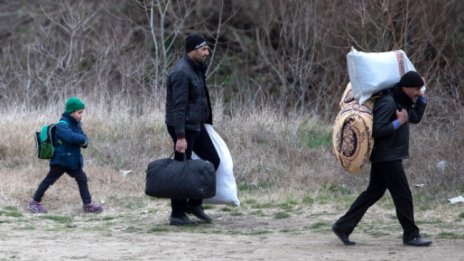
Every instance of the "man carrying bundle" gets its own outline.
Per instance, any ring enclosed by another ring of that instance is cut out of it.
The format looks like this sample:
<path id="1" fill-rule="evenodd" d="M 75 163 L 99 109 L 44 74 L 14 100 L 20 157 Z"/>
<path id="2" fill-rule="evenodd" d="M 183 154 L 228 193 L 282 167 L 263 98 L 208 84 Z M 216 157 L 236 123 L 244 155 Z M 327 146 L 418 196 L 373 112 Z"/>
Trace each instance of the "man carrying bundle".
<path id="1" fill-rule="evenodd" d="M 370 158 L 371 164 L 370 181 L 366 190 L 360 194 L 344 216 L 340 217 L 332 227 L 332 230 L 345 245 L 352 245 L 356 243 L 348 238 L 367 210 L 381 198 L 388 189 L 393 199 L 398 219 L 403 229 L 403 244 L 414 246 L 428 246 L 433 242 L 420 237 L 419 228 L 415 225 L 412 196 L 402 164 L 402 160 L 409 157 L 409 123 L 416 124 L 420 122 L 426 107 L 426 98 L 421 91 L 421 87 L 425 85 L 423 79 L 416 71 L 409 71 L 401 77 L 400 81 L 392 88 L 383 91 L 381 95 L 375 102 L 373 115 L 374 115 L 373 129 L 374 147 Z"/>

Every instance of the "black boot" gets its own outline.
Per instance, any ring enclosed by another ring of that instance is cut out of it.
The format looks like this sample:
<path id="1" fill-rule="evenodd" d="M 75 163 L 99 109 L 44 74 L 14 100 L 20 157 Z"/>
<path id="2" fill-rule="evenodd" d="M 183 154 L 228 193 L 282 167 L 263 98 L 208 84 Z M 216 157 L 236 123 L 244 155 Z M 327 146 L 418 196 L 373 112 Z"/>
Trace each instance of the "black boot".
<path id="1" fill-rule="evenodd" d="M 212 218 L 211 217 L 204 213 L 202 206 L 193 206 L 195 207 L 189 206 L 186 212 L 193 215 L 199 219 L 207 223 L 211 223 L 212 222 Z"/>
<path id="2" fill-rule="evenodd" d="M 357 244 L 353 241 L 349 240 L 349 235 L 342 231 L 334 224 L 332 227 L 332 230 L 335 234 L 342 242 L 343 244 L 348 245 L 353 245 Z"/>
<path id="3" fill-rule="evenodd" d="M 170 226 L 171 225 L 181 226 L 186 225 L 195 225 L 196 223 L 196 222 L 189 219 L 187 215 L 184 214 L 184 215 L 178 217 L 172 216 L 172 213 L 169 219 Z"/>
<path id="4" fill-rule="evenodd" d="M 406 245 L 413 246 L 429 246 L 432 242 L 433 241 L 429 240 L 423 238 L 419 236 L 420 237 L 416 237 L 411 240 L 404 241 L 405 246 Z"/>

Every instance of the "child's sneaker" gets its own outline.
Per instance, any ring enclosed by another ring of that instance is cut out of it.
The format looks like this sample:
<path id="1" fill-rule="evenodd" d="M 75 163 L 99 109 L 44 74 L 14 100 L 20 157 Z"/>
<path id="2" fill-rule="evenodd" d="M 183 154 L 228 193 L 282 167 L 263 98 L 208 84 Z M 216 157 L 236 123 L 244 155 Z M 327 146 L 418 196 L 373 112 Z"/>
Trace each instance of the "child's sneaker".
<path id="1" fill-rule="evenodd" d="M 28 210 L 32 213 L 47 213 L 47 211 L 41 204 L 41 203 L 34 200 L 33 200 L 29 203 L 28 208 Z"/>
<path id="2" fill-rule="evenodd" d="M 84 211 L 88 213 L 101 213 L 103 211 L 103 207 L 95 203 L 90 203 L 88 204 L 84 204 L 83 207 Z"/>

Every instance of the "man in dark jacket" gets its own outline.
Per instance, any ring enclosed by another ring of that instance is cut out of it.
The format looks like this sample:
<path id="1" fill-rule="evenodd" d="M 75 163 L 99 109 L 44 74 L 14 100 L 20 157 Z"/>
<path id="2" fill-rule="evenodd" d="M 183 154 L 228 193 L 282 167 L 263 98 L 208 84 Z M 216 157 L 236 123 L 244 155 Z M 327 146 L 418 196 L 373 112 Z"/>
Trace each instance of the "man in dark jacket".
<path id="1" fill-rule="evenodd" d="M 206 85 L 205 74 L 207 66 L 206 61 L 209 55 L 209 48 L 205 39 L 198 35 L 191 35 L 185 40 L 186 55 L 180 59 L 177 63 L 170 71 L 167 81 L 166 108 L 166 115 L 165 122 L 167 126 L 168 132 L 173 140 L 175 149 L 175 160 L 191 159 L 192 151 L 196 153 L 201 159 L 210 161 L 217 171 L 220 160 L 212 142 L 204 126 L 204 123 L 212 124 L 212 112 L 209 94 Z M 171 199 L 171 205 L 172 211 L 169 220 L 171 225 L 190 225 L 196 223 L 187 217 L 186 213 L 192 214 L 201 220 L 209 223 L 212 221 L 211 217 L 204 213 L 201 199 Z"/>
<path id="2" fill-rule="evenodd" d="M 403 244 L 414 246 L 429 246 L 432 242 L 421 237 L 414 220 L 412 196 L 402 164 L 402 160 L 409 157 L 409 123 L 415 124 L 420 122 L 426 107 L 426 97 L 419 91 L 424 84 L 423 79 L 418 73 L 411 71 L 403 75 L 399 83 L 394 87 L 383 92 L 375 102 L 373 115 L 374 119 L 373 127 L 374 147 L 370 158 L 371 164 L 370 181 L 367 188 L 355 201 L 345 215 L 338 219 L 332 227 L 333 231 L 346 246 L 356 244 L 348 238 L 367 210 L 382 197 L 388 188 L 391 195 L 396 209 L 397 217 L 403 229 Z"/>

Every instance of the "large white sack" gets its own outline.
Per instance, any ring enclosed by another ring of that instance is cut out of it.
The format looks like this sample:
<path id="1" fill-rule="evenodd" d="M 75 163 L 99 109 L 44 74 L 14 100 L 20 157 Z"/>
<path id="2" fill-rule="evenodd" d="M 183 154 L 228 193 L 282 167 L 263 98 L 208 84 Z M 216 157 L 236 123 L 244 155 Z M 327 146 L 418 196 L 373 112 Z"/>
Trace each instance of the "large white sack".
<path id="1" fill-rule="evenodd" d="M 354 47 L 347 55 L 347 61 L 349 77 L 352 87 L 352 95 L 362 104 L 367 100 L 375 93 L 391 87 L 400 81 L 401 76 L 408 71 L 416 71 L 416 69 L 403 51 L 399 50 L 387 52 L 362 52 L 358 51 Z"/>
<path id="2" fill-rule="evenodd" d="M 226 144 L 217 132 L 213 128 L 211 124 L 204 124 L 205 128 L 207 131 L 220 158 L 220 163 L 216 172 L 216 194 L 213 198 L 204 199 L 203 202 L 209 204 L 226 204 L 231 205 L 240 206 L 240 202 L 237 195 L 237 188 L 235 178 L 233 172 L 233 164 L 232 157 L 228 148 Z M 198 159 L 199 157 L 194 153 L 192 153 L 192 159 Z"/>

